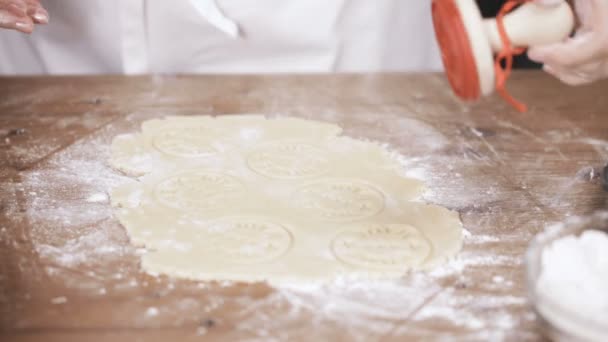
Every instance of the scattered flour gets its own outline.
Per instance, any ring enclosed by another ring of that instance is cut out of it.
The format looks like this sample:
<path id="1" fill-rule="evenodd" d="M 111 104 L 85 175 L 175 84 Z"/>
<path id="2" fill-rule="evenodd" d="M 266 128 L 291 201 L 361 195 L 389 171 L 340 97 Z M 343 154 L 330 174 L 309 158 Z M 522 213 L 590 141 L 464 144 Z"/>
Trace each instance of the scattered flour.
<path id="1" fill-rule="evenodd" d="M 125 255 L 124 248 L 107 236 L 107 231 L 99 230 L 68 241 L 68 242 L 60 246 L 54 246 L 43 244 L 39 244 L 37 250 L 41 257 L 54 260 L 56 265 L 68 268 L 76 267 L 80 265 L 89 263 L 98 258 L 108 258 L 117 259 Z"/>
<path id="2" fill-rule="evenodd" d="M 362 282 L 362 281 L 337 280 L 323 286 L 287 286 L 275 289 L 265 296 L 253 296 L 248 291 L 217 291 L 217 288 L 235 289 L 239 286 L 232 283 L 219 284 L 195 283 L 190 291 L 196 294 L 185 306 L 177 304 L 184 295 L 173 292 L 173 282 L 165 283 L 158 293 L 173 293 L 174 300 L 142 305 L 140 311 L 129 312 L 131 316 L 123 316 L 124 325 L 146 325 L 146 322 L 174 322 L 176 325 L 188 318 L 214 314 L 217 309 L 230 316 L 231 321 L 238 322 L 237 331 L 247 331 L 256 336 L 272 336 L 269 339 L 310 339 L 310 326 L 314 326 L 315 337 L 330 336 L 337 329 L 352 333 L 352 341 L 377 340 L 377 336 L 391 337 L 407 336 L 409 330 L 422 333 L 439 319 L 443 325 L 453 330 L 464 329 L 465 339 L 484 339 L 489 337 L 502 337 L 518 327 L 519 321 L 511 316 L 513 307 L 527 311 L 523 292 L 520 297 L 513 295 L 513 274 L 519 274 L 523 264 L 519 255 L 498 255 L 487 252 L 484 246 L 522 241 L 526 242 L 527 234 L 497 237 L 489 233 L 478 233 L 479 227 L 490 227 L 495 223 L 484 218 L 465 221 L 464 251 L 459 256 L 429 273 L 413 273 L 395 282 Z M 116 296 L 144 300 L 141 289 L 150 286 L 148 283 L 163 284 L 162 280 L 142 279 L 137 266 L 138 256 L 143 251 L 130 245 L 124 230 L 113 216 L 107 194 L 114 187 L 132 180 L 111 169 L 107 163 L 111 139 L 118 133 L 116 128 L 110 125 L 58 153 L 31 171 L 23 171 L 21 182 L 15 186 L 25 195 L 25 214 L 32 225 L 31 241 L 50 278 L 71 288 L 88 290 L 91 296 Z M 495 184 L 485 184 L 481 193 L 475 183 L 484 183 L 485 179 L 470 180 L 463 173 L 478 166 L 478 159 L 460 156 L 431 156 L 431 153 L 446 146 L 448 140 L 426 123 L 400 119 L 398 128 L 378 127 L 369 114 L 370 137 L 377 133 L 392 131 L 394 140 L 407 139 L 409 133 L 417 139 L 414 148 L 428 153 L 416 152 L 414 156 L 405 156 L 395 151 L 390 152 L 407 170 L 407 175 L 427 182 L 431 190 L 424 199 L 449 205 L 450 208 L 476 208 L 501 198 L 500 189 Z M 472 298 L 468 290 L 455 288 L 455 283 L 473 281 L 486 292 L 477 298 Z M 243 131 L 244 137 L 255 138 L 255 131 Z M 488 276 L 472 279 L 469 271 Z M 295 323 L 304 319 L 311 323 L 303 326 Z M 327 112 L 328 121 L 340 121 Z M 500 269 L 499 279 L 492 270 Z M 229 305 L 232 309 L 227 314 L 224 306 Z M 209 327 L 202 327 L 201 334 L 206 333 Z M 139 312 L 139 317 L 131 317 L 133 312 Z"/>
<path id="3" fill-rule="evenodd" d="M 153 317 L 158 316 L 159 312 L 158 308 L 154 307 L 149 307 L 146 311 L 146 316 L 151 317 Z"/>
<path id="4" fill-rule="evenodd" d="M 56 305 L 63 304 L 67 303 L 67 298 L 63 296 L 59 296 L 61 297 L 55 297 L 51 299 L 51 303 Z"/>
<path id="5" fill-rule="evenodd" d="M 108 198 L 107 194 L 103 193 L 94 193 L 87 197 L 86 201 L 90 203 L 103 203 L 108 202 L 109 198 Z"/>

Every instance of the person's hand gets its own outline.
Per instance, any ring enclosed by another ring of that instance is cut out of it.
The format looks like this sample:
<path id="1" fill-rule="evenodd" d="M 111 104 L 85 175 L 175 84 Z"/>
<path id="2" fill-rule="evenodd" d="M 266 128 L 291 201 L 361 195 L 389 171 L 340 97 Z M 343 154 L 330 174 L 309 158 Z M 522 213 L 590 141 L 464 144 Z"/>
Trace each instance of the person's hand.
<path id="1" fill-rule="evenodd" d="M 528 55 L 530 59 L 542 64 L 545 71 L 567 84 L 578 85 L 589 83 L 604 78 L 608 78 L 608 0 L 575 0 L 575 7 L 580 25 L 575 35 L 564 42 L 542 46 L 529 48 Z M 545 6 L 552 6 L 561 2 L 561 0 L 536 0 L 536 2 Z"/>
<path id="2" fill-rule="evenodd" d="M 38 0 L 0 0 L 0 28 L 12 29 L 26 33 L 30 33 L 33 32 L 35 24 L 46 24 L 49 20 L 48 12 L 44 9 Z"/>

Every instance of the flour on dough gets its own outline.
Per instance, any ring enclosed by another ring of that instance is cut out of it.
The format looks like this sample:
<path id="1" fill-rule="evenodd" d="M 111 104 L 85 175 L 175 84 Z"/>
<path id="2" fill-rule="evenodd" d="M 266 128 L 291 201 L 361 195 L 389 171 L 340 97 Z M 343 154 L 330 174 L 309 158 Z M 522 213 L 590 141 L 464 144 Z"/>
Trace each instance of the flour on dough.
<path id="1" fill-rule="evenodd" d="M 110 163 L 117 169 L 138 179 L 113 190 L 112 201 L 116 215 L 128 232 L 133 243 L 144 246 L 147 252 L 142 256 L 142 267 L 148 272 L 204 280 L 268 281 L 323 281 L 339 277 L 398 278 L 410 270 L 427 269 L 444 261 L 459 251 L 462 241 L 462 229 L 458 214 L 444 208 L 416 201 L 424 190 L 421 181 L 404 177 L 402 167 L 389 152 L 377 143 L 365 142 L 342 136 L 340 128 L 334 124 L 291 118 L 268 119 L 254 114 L 214 117 L 207 116 L 171 117 L 143 122 L 141 133 L 118 136 L 113 140 Z"/>

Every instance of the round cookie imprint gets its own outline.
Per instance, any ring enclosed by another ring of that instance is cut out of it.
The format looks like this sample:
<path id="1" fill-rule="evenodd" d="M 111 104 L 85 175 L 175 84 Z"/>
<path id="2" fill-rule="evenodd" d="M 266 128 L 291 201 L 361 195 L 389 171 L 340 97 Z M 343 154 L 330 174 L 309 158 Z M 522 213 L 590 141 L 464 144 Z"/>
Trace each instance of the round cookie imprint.
<path id="1" fill-rule="evenodd" d="M 153 138 L 153 146 L 158 150 L 169 155 L 181 157 L 198 157 L 211 155 L 217 152 L 215 148 L 212 147 L 211 143 L 213 140 L 213 131 L 203 126 L 195 126 L 191 127 L 182 127 L 168 128 L 156 134 Z"/>
<path id="2" fill-rule="evenodd" d="M 299 179 L 320 176 L 328 171 L 328 162 L 327 155 L 325 151 L 313 145 L 300 142 L 291 142 L 275 142 L 262 146 L 249 154 L 247 161 L 249 166 L 253 171 L 265 176 L 272 178 L 283 179 Z"/>
<path id="3" fill-rule="evenodd" d="M 335 257 L 346 264 L 372 270 L 385 271 L 419 267 L 431 255 L 432 245 L 424 235 L 415 227 L 405 224 L 369 224 L 360 228 L 340 233 L 332 242 L 332 251 Z"/>
<path id="4" fill-rule="evenodd" d="M 156 200 L 169 207 L 186 211 L 205 210 L 212 210 L 226 205 L 229 200 L 238 198 L 243 189 L 242 183 L 235 178 L 229 175 L 220 173 L 204 171 L 193 171 L 171 176 L 157 184 L 155 191 Z"/>
<path id="5" fill-rule="evenodd" d="M 240 264 L 254 264 L 258 263 L 269 262 L 280 257 L 290 249 L 292 244 L 292 234 L 282 225 L 263 218 L 249 217 L 228 217 L 207 224 L 203 228 L 201 248 L 206 248 L 214 254 L 219 255 L 226 259 L 228 262 Z"/>
<path id="6" fill-rule="evenodd" d="M 383 193 L 379 190 L 368 184 L 357 180 L 345 179 L 326 179 L 302 187 L 297 190 L 293 198 L 293 205 L 305 209 L 313 216 L 322 220 L 337 221 L 354 221 L 371 217 L 379 213 L 384 208 L 385 200 Z"/>

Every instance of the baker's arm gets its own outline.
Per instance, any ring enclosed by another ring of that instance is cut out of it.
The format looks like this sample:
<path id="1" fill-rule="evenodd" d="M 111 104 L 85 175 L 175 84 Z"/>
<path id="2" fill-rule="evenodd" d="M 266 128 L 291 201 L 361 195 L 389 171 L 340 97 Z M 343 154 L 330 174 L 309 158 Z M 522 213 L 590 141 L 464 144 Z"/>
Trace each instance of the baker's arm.
<path id="1" fill-rule="evenodd" d="M 12 29 L 26 33 L 30 33 L 33 32 L 35 24 L 46 24 L 49 20 L 49 16 L 47 11 L 43 7 L 38 0 L 0 0 L 0 28 Z"/>
<path id="2" fill-rule="evenodd" d="M 575 0 L 574 4 L 580 24 L 575 36 L 560 43 L 531 48 L 528 52 L 529 58 L 544 65 L 543 69 L 567 84 L 576 85 L 584 84 L 608 77 L 608 0 Z M 560 0 L 536 0 L 545 5 L 549 6 Z"/>

